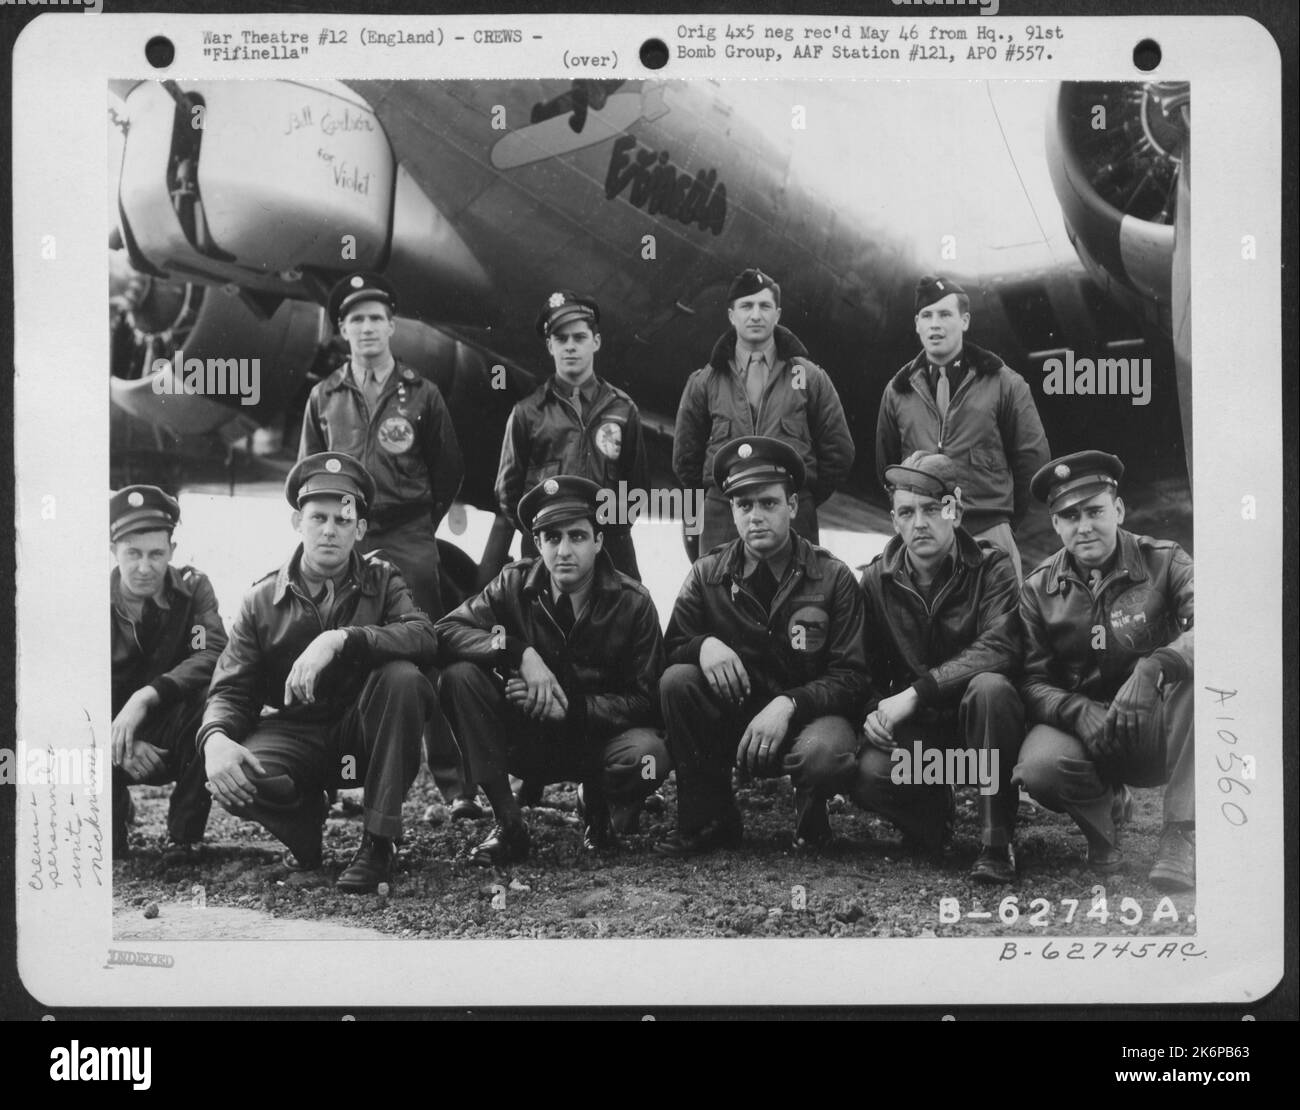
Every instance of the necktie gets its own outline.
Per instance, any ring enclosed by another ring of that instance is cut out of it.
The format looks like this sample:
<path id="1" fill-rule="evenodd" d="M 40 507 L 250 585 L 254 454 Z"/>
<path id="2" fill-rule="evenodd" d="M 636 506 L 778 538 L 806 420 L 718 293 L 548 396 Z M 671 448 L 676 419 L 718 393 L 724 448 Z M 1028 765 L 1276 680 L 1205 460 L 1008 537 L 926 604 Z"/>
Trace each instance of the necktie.
<path id="1" fill-rule="evenodd" d="M 331 617 L 335 599 L 335 589 L 332 579 L 326 579 L 320 594 L 314 600 L 321 617 L 323 624 L 328 625 Z"/>
<path id="2" fill-rule="evenodd" d="M 583 410 L 582 397 L 580 388 L 575 387 L 572 396 L 572 403 L 581 421 L 583 414 Z"/>
<path id="3" fill-rule="evenodd" d="M 936 386 L 936 402 L 942 419 L 946 414 L 950 401 L 950 386 L 947 374 L 947 367 L 938 367 L 939 376 Z"/>
<path id="4" fill-rule="evenodd" d="M 771 569 L 765 561 L 760 561 L 750 580 L 751 589 L 762 604 L 764 609 L 770 612 L 771 605 L 778 588 L 778 584 Z"/>
<path id="5" fill-rule="evenodd" d="M 749 403 L 752 409 L 756 414 L 761 403 L 766 380 L 766 361 L 762 353 L 753 353 L 750 357 L 746 374 L 746 390 Z"/>
<path id="6" fill-rule="evenodd" d="M 561 593 L 555 605 L 557 622 L 566 637 L 572 632 L 576 619 L 570 594 Z"/>
<path id="7" fill-rule="evenodd" d="M 1101 585 L 1103 576 L 1101 570 L 1094 568 L 1089 572 L 1089 586 L 1094 595 L 1097 594 Z"/>
<path id="8" fill-rule="evenodd" d="M 366 372 L 363 387 L 363 393 L 370 408 L 375 408 L 383 388 L 377 379 L 376 372 L 372 369 Z"/>

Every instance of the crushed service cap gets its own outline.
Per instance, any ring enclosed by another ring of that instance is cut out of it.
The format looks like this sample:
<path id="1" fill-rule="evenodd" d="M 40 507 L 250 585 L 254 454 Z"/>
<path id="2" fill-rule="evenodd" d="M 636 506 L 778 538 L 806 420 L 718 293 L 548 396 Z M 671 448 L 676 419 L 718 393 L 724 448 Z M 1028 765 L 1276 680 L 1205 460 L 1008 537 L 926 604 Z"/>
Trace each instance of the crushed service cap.
<path id="1" fill-rule="evenodd" d="M 714 483 L 728 499 L 745 489 L 789 480 L 795 493 L 804 488 L 805 466 L 799 453 L 786 442 L 770 437 L 750 436 L 733 439 L 718 450 L 713 463 Z"/>
<path id="2" fill-rule="evenodd" d="M 549 337 L 553 331 L 562 325 L 577 320 L 583 320 L 598 326 L 600 317 L 598 305 L 591 297 L 581 296 L 570 290 L 560 290 L 549 295 L 545 302 L 536 322 L 537 332 L 544 338 Z"/>
<path id="3" fill-rule="evenodd" d="M 180 519 L 180 509 L 178 501 L 156 486 L 148 485 L 132 485 L 110 494 L 110 540 L 114 542 L 133 533 L 161 530 L 172 531 Z"/>
<path id="4" fill-rule="evenodd" d="M 920 279 L 916 287 L 914 302 L 914 313 L 919 313 L 921 309 L 942 299 L 951 294 L 965 294 L 965 290 L 957 283 L 948 279 L 935 276 L 927 275 Z"/>
<path id="5" fill-rule="evenodd" d="M 396 313 L 396 295 L 392 284 L 380 274 L 366 271 L 359 271 L 348 275 L 338 282 L 331 291 L 328 304 L 329 318 L 337 324 L 353 304 L 366 300 L 374 300 L 386 304 L 391 312 Z"/>
<path id="6" fill-rule="evenodd" d="M 545 527 L 578 519 L 589 519 L 596 526 L 597 500 L 601 487 L 591 480 L 575 475 L 559 475 L 541 481 L 522 497 L 518 504 L 517 514 L 521 524 L 528 533 L 535 533 Z"/>
<path id="7" fill-rule="evenodd" d="M 314 497 L 352 497 L 358 504 L 358 514 L 363 517 L 375 498 L 376 486 L 368 471 L 352 456 L 337 452 L 322 452 L 302 458 L 289 473 L 285 486 L 285 497 L 294 508 L 300 508 L 304 502 Z"/>
<path id="8" fill-rule="evenodd" d="M 729 288 L 727 296 L 728 303 L 732 304 L 740 298 L 754 295 L 764 289 L 771 289 L 777 306 L 780 306 L 780 286 L 771 276 L 756 268 L 748 268 L 734 278 Z"/>
<path id="9" fill-rule="evenodd" d="M 1038 500 L 1044 502 L 1052 513 L 1059 513 L 1106 491 L 1116 491 L 1125 469 L 1121 460 L 1112 454 L 1094 450 L 1086 450 L 1052 460 L 1040 469 L 1031 480 L 1031 491 Z"/>
<path id="10" fill-rule="evenodd" d="M 957 465 L 947 455 L 917 451 L 908 456 L 903 462 L 886 468 L 885 481 L 890 490 L 903 489 L 925 496 L 941 499 L 946 496 L 959 496 L 959 474 Z"/>

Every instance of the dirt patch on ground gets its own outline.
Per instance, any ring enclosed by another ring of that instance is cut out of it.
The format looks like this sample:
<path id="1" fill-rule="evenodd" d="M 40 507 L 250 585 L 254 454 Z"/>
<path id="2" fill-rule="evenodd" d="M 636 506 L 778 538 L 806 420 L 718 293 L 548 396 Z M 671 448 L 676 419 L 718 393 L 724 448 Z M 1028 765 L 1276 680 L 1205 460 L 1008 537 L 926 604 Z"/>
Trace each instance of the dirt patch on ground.
<path id="1" fill-rule="evenodd" d="M 490 820 L 450 823 L 432 782 L 422 773 L 405 805 L 406 840 L 388 897 L 345 895 L 332 885 L 361 838 L 360 820 L 332 818 L 327 822 L 325 864 L 319 873 L 293 874 L 281 862 L 281 848 L 265 831 L 214 806 L 201 858 L 169 867 L 161 861 L 168 788 L 137 788 L 132 859 L 114 865 L 115 938 L 209 939 L 302 937 L 313 922 L 348 935 L 433 938 L 920 937 L 1015 935 L 1034 937 L 1189 935 L 1195 933 L 1195 894 L 1165 898 L 1147 882 L 1160 832 L 1160 790 L 1137 791 L 1134 818 L 1123 839 L 1127 862 L 1118 873 L 1102 878 L 1085 868 L 1083 840 L 1066 817 L 1023 804 L 1018 835 L 1019 881 L 1006 888 L 975 887 L 965 877 L 980 847 L 974 790 L 959 792 L 956 852 L 941 862 L 905 851 L 895 828 L 850 806 L 832 805 L 837 842 L 813 855 L 794 851 L 790 844 L 794 800 L 787 780 L 759 781 L 738 791 L 747 826 L 742 847 L 684 861 L 666 860 L 650 850 L 675 824 L 675 790 L 670 782 L 664 815 L 642 817 L 641 832 L 619 853 L 590 859 L 583 853 L 573 787 L 549 786 L 546 806 L 525 811 L 534 838 L 531 858 L 505 872 L 469 864 L 466 854 L 490 829 Z M 158 904 L 158 918 L 143 916 L 150 903 Z M 254 916 L 215 914 L 233 908 Z"/>

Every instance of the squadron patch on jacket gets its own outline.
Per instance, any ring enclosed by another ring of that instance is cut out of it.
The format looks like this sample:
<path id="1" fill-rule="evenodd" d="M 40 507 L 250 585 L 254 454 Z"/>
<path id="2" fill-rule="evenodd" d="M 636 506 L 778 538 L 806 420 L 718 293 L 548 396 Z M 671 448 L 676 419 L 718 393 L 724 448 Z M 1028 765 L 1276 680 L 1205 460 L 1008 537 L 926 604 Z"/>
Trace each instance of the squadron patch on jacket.
<path id="1" fill-rule="evenodd" d="M 1137 584 L 1119 595 L 1111 605 L 1108 613 L 1111 630 L 1118 644 L 1128 651 L 1146 653 L 1161 645 L 1157 638 L 1163 630 L 1164 620 L 1158 616 L 1153 622 L 1148 615 L 1148 605 L 1153 599 L 1160 600 L 1148 584 Z"/>
<path id="2" fill-rule="evenodd" d="M 621 424 L 615 421 L 606 421 L 600 425 L 595 434 L 595 443 L 598 450 L 608 459 L 615 460 L 621 457 L 623 429 Z"/>
<path id="3" fill-rule="evenodd" d="M 377 434 L 378 445 L 384 450 L 392 454 L 401 454 L 407 452 L 412 447 L 415 437 L 414 429 L 410 421 L 405 416 L 394 416 L 382 421 Z"/>
<path id="4" fill-rule="evenodd" d="M 828 633 L 829 615 L 826 609 L 817 606 L 805 605 L 797 609 L 790 618 L 787 631 L 790 643 L 794 650 L 807 653 L 815 653 L 821 651 L 826 645 Z"/>

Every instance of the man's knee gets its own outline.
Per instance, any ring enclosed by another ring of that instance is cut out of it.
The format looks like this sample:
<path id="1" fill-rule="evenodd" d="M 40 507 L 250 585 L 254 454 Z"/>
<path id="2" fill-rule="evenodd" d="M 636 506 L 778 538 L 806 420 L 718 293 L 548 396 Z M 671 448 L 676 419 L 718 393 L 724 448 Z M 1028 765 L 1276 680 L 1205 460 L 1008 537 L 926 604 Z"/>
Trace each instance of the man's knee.
<path id="1" fill-rule="evenodd" d="M 875 810 L 903 788 L 893 781 L 894 762 L 889 753 L 868 744 L 857 758 L 848 792 L 852 800 L 863 809 Z"/>
<path id="2" fill-rule="evenodd" d="M 963 696 L 963 701 L 991 704 L 1010 699 L 1019 700 L 1016 688 L 1005 675 L 989 672 L 974 675 L 970 681 Z"/>
<path id="3" fill-rule="evenodd" d="M 1022 787 L 1036 800 L 1045 801 L 1054 799 L 1059 795 L 1062 778 L 1061 757 L 1071 758 L 1081 746 L 1075 738 L 1052 726 L 1040 724 L 1031 729 L 1021 747 L 1018 761 L 1013 771 L 1012 782 Z"/>
<path id="4" fill-rule="evenodd" d="M 420 701 L 430 709 L 435 699 L 435 690 L 427 677 L 416 664 L 408 660 L 396 660 L 383 663 L 372 672 L 376 690 L 381 690 L 390 698 L 414 697 Z"/>
<path id="5" fill-rule="evenodd" d="M 700 668 L 693 664 L 673 664 L 664 671 L 660 679 L 659 686 L 661 704 L 666 709 L 671 705 L 677 705 L 685 698 L 693 698 L 705 689 L 703 674 Z"/>
<path id="6" fill-rule="evenodd" d="M 795 740 L 783 763 L 784 772 L 789 775 L 797 789 L 838 789 L 851 777 L 857 761 L 858 736 L 846 718 L 824 717 L 811 722 Z"/>
<path id="7" fill-rule="evenodd" d="M 493 685 L 485 669 L 478 664 L 464 661 L 458 661 L 442 669 L 438 677 L 437 691 L 440 702 L 445 705 L 458 696 L 472 690 L 480 691 Z"/>
<path id="8" fill-rule="evenodd" d="M 603 771 L 606 788 L 612 795 L 646 794 L 653 790 L 664 780 L 671 769 L 671 759 L 664 736 L 656 730 L 640 728 L 630 730 L 615 738 L 606 748 Z"/>

